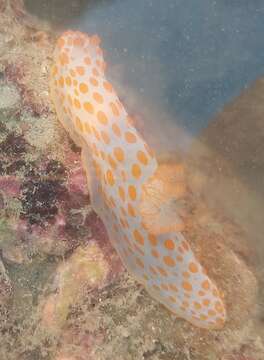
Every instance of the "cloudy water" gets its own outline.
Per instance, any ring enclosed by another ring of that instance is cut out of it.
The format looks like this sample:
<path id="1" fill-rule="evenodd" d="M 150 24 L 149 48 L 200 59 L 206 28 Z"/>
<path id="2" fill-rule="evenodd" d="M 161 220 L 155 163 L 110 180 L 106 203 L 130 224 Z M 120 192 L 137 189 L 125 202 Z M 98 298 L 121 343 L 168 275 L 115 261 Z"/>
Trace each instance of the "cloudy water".
<path id="1" fill-rule="evenodd" d="M 174 0 L 156 1 L 126 0 L 80 2 L 81 10 L 78 6 L 78 1 L 73 2 L 74 6 L 70 7 L 70 2 L 55 1 L 53 6 L 38 5 L 28 0 L 35 12 L 49 20 L 50 17 L 63 28 L 67 27 L 79 29 L 86 32 L 99 34 L 107 51 L 107 60 L 111 62 L 108 72 L 124 85 L 148 101 L 159 107 L 180 125 L 192 133 L 196 133 L 206 126 L 214 114 L 221 109 L 224 104 L 264 73 L 263 23 L 264 5 L 260 0 L 246 1 L 216 1 Z M 70 14 L 76 16 L 70 20 Z M 115 75 L 114 68 L 119 67 Z"/>

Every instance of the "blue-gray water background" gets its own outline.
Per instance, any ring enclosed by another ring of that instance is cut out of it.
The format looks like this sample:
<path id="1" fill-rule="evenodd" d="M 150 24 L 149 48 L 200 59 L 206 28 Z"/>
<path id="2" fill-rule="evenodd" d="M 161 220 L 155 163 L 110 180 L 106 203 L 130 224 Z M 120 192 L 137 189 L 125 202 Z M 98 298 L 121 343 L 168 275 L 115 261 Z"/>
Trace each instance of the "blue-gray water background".
<path id="1" fill-rule="evenodd" d="M 123 64 L 116 72 L 118 80 L 144 98 L 159 106 L 172 118 L 177 119 L 177 124 L 183 127 L 190 133 L 195 134 L 205 127 L 214 114 L 221 109 L 224 104 L 237 95 L 255 79 L 264 74 L 264 2 L 260 0 L 247 1 L 243 0 L 200 1 L 194 0 L 144 0 L 80 1 L 81 9 L 76 17 L 70 7 L 64 2 L 64 12 L 59 6 L 45 5 L 38 5 L 32 1 L 26 1 L 36 13 L 48 16 L 50 11 L 55 23 L 60 23 L 63 28 L 73 27 L 89 33 L 97 33 L 103 38 L 103 48 L 107 50 L 106 59 L 112 64 Z M 54 3 L 63 4 L 59 1 Z"/>

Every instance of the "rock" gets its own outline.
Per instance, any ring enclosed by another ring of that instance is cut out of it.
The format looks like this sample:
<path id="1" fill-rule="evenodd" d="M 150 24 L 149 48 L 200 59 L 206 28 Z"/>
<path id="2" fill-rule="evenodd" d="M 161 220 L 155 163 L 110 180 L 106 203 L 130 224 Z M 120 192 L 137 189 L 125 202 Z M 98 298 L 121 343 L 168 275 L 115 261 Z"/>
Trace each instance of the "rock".
<path id="1" fill-rule="evenodd" d="M 229 310 L 229 318 L 227 326 L 235 326 L 232 332 L 233 342 L 237 348 L 235 352 L 230 350 L 226 356 L 236 359 L 242 357 L 255 359 L 264 359 L 263 340 L 263 295 L 263 261 L 264 251 L 263 240 L 264 224 L 263 220 L 264 206 L 263 199 L 264 163 L 263 159 L 264 141 L 264 108 L 263 104 L 264 96 L 264 78 L 260 78 L 251 86 L 245 90 L 219 113 L 202 133 L 199 139 L 194 142 L 188 156 L 189 183 L 195 197 L 203 199 L 206 205 L 205 215 L 200 207 L 197 215 L 196 222 L 209 231 L 215 231 L 217 241 L 213 244 L 223 250 L 211 260 L 213 265 L 218 263 L 220 276 L 226 276 L 226 284 L 222 284 L 226 293 L 226 300 Z M 258 343 L 253 344 L 250 354 L 240 353 L 240 343 L 242 348 L 253 339 L 259 339 Z M 222 224 L 221 230 L 215 223 L 215 218 Z M 206 240 L 206 235 L 203 242 L 208 247 L 213 246 Z M 229 343 L 222 338 L 226 351 Z M 249 327 L 243 326 L 243 321 L 249 323 Z M 211 261 L 207 256 L 204 261 Z M 256 292 L 258 286 L 261 291 Z M 226 248 L 231 250 L 228 254 Z M 210 269 L 210 263 L 206 268 Z"/>
<path id="2" fill-rule="evenodd" d="M 18 108 L 20 104 L 20 95 L 15 85 L 9 84 L 1 84 L 0 82 L 0 113 L 6 115 L 14 113 Z M 0 40 L 0 48 L 1 46 L 1 38 Z"/>
<path id="3" fill-rule="evenodd" d="M 264 181 L 264 124 L 263 120 L 264 114 L 264 78 L 260 78 L 231 102 L 217 115 L 203 132 L 198 140 L 194 142 L 190 154 L 195 169 L 196 183 L 196 190 L 202 192 L 207 199 L 209 204 L 215 208 L 222 207 L 228 216 L 239 224 L 249 235 L 255 247 L 259 247 L 263 255 L 264 251 L 262 235 L 264 231 L 263 213 Z"/>
<path id="4" fill-rule="evenodd" d="M 85 292 L 93 289 L 102 287 L 108 275 L 109 269 L 108 264 L 104 258 L 104 255 L 98 246 L 95 241 L 90 241 L 86 247 L 80 247 L 76 249 L 69 259 L 59 266 L 56 273 L 54 283 L 52 287 L 55 288 L 55 293 L 49 295 L 47 299 L 45 299 L 42 311 L 42 323 L 45 328 L 61 328 L 66 320 L 71 307 L 80 299 L 84 296 Z"/>
<path id="5" fill-rule="evenodd" d="M 4 265 L 0 259 L 0 306 L 7 305 L 11 298 L 12 294 L 12 285 Z"/>
<path id="6" fill-rule="evenodd" d="M 214 143 L 220 142 L 221 126 L 210 133 L 207 147 L 205 134 L 201 147 L 194 145 L 187 159 L 190 204 L 185 235 L 203 264 L 224 295 L 224 300 L 227 307 L 227 323 L 222 331 L 207 331 L 196 328 L 185 321 L 177 318 L 149 296 L 143 288 L 125 272 L 117 255 L 109 244 L 104 226 L 90 207 L 85 182 L 80 165 L 80 151 L 67 140 L 67 136 L 55 118 L 48 96 L 48 72 L 54 41 L 49 32 L 29 24 L 21 1 L 13 0 L 9 12 L 0 18 L 0 30 L 4 33 L 6 25 L 16 40 L 13 50 L 0 58 L 6 83 L 18 90 L 22 101 L 10 135 L 10 128 L 5 125 L 13 120 L 8 117 L 0 125 L 5 139 L 0 166 L 1 176 L 18 176 L 26 201 L 20 200 L 23 212 L 14 220 L 4 215 L 4 227 L 0 222 L 0 243 L 4 239 L 3 255 L 10 260 L 10 269 L 25 275 L 12 278 L 12 285 L 19 287 L 21 282 L 33 291 L 17 291 L 14 295 L 15 303 L 20 305 L 11 311 L 10 318 L 0 319 L 1 343 L 0 358 L 75 360 L 144 359 L 218 360 L 227 355 L 239 355 L 257 360 L 263 359 L 263 337 L 259 336 L 262 323 L 256 329 L 255 316 L 257 285 L 254 258 L 255 252 L 250 241 L 258 234 L 262 236 L 263 211 L 255 212 L 260 201 L 253 191 L 247 192 L 250 183 L 243 176 L 243 182 L 233 166 L 240 162 L 238 149 L 236 158 L 230 162 Z M 24 246 L 33 261 L 35 256 L 45 260 L 38 270 L 34 266 L 24 273 L 26 266 L 23 256 Z M 231 127 L 225 135 L 231 149 L 240 133 Z M 244 139 L 252 144 L 242 153 L 246 159 L 254 144 L 253 135 Z M 261 112 L 263 102 L 261 96 L 256 91 L 255 96 L 259 96 L 259 105 L 254 104 L 254 111 Z M 257 229 L 249 236 L 243 229 L 245 224 L 253 224 L 250 229 Z M 230 218 L 234 211 L 242 220 L 238 225 Z M 227 112 L 229 117 L 226 128 L 233 122 L 240 123 Z M 1 215 L 5 210 L 5 196 L 0 201 Z M 253 344 L 251 352 L 242 351 L 247 343 Z M 259 170 L 255 172 L 255 177 L 261 170 L 261 159 L 255 161 Z M 254 136 L 260 136 L 262 131 L 255 131 Z M 262 219 L 257 227 L 257 216 Z M 25 312 L 25 299 L 29 299 Z M 15 4 L 21 5 L 12 12 Z M 16 240 L 11 247 L 11 238 Z M 29 223 L 36 219 L 39 223 Z"/>
<path id="7" fill-rule="evenodd" d="M 0 192 L 1 192 L 5 195 L 11 197 L 19 196 L 20 192 L 20 183 L 16 177 L 12 176 L 0 176 Z"/>

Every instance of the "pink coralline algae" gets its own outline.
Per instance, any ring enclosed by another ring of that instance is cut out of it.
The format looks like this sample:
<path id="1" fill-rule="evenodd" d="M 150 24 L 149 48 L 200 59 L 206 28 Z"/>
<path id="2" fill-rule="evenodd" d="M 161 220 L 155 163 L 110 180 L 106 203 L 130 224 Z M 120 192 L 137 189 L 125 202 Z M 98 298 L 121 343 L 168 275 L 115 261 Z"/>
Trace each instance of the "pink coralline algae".
<path id="1" fill-rule="evenodd" d="M 7 196 L 13 197 L 18 196 L 19 196 L 20 192 L 20 187 L 21 185 L 19 181 L 16 177 L 12 176 L 0 176 L 0 192 L 2 192 Z"/>

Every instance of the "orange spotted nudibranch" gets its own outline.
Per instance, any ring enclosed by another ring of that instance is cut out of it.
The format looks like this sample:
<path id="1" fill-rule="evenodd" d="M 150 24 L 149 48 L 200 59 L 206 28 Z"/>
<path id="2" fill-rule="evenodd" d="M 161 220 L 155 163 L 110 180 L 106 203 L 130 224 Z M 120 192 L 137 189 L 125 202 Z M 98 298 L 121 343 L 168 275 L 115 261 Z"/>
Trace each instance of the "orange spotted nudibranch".
<path id="1" fill-rule="evenodd" d="M 170 216 L 169 194 L 175 193 L 176 199 L 181 197 L 184 192 L 182 185 L 172 189 L 168 180 L 170 174 L 164 175 L 164 169 L 160 168 L 154 155 L 144 140 L 133 126 L 124 107 L 120 101 L 113 87 L 107 80 L 105 73 L 106 68 L 98 35 L 89 36 L 81 32 L 67 31 L 58 39 L 54 54 L 54 63 L 51 70 L 50 85 L 50 93 L 59 119 L 72 138 L 82 149 L 82 162 L 87 175 L 87 179 L 92 205 L 105 224 L 110 240 L 130 273 L 145 286 L 150 295 L 168 308 L 173 313 L 199 327 L 210 329 L 222 328 L 225 321 L 225 308 L 217 287 L 208 277 L 193 253 L 182 233 L 182 223 L 180 218 Z"/>

